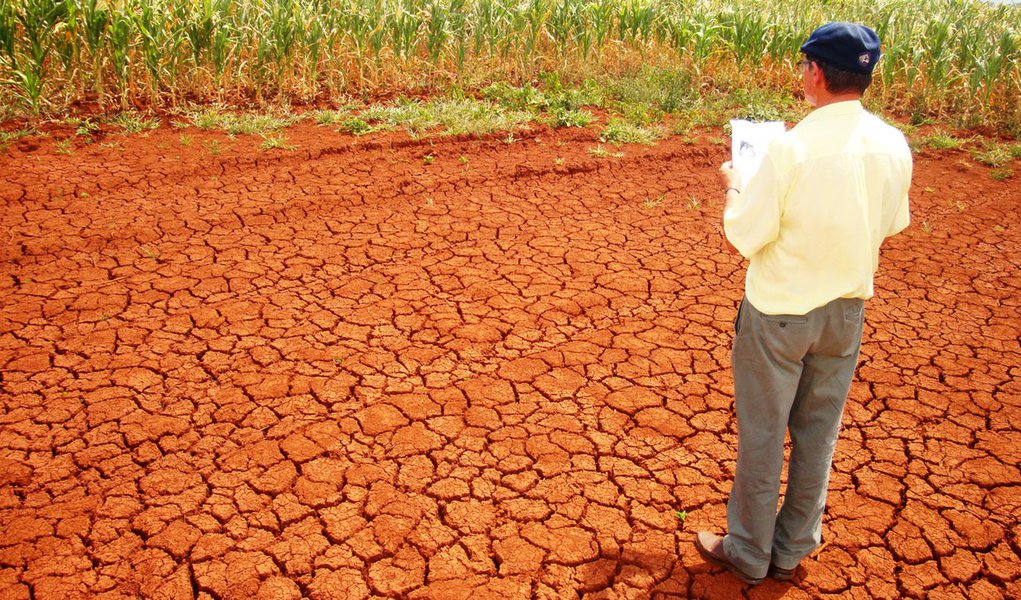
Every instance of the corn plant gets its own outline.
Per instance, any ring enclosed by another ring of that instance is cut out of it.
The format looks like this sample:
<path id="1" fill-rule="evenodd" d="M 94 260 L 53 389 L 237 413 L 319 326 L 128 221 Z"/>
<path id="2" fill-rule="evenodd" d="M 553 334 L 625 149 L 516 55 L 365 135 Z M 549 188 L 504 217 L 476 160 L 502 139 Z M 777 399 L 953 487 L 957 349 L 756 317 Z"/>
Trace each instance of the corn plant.
<path id="1" fill-rule="evenodd" d="M 8 69 L 14 69 L 17 65 L 17 56 L 16 49 L 20 49 L 16 46 L 18 31 L 18 14 L 12 4 L 11 0 L 0 0 L 0 59 L 2 59 Z"/>
<path id="2" fill-rule="evenodd" d="M 657 14 L 656 7 L 648 0 L 622 0 L 618 19 L 619 39 L 632 41 L 643 44 L 647 41 L 653 30 Z"/>
<path id="3" fill-rule="evenodd" d="M 722 28 L 731 39 L 731 48 L 738 65 L 742 65 L 760 60 L 766 52 L 770 28 L 763 13 L 748 11 L 734 11 L 729 13 L 725 13 L 721 21 Z"/>
<path id="4" fill-rule="evenodd" d="M 444 81 L 449 72 L 460 86 L 507 77 L 517 85 L 553 68 L 574 82 L 593 72 L 632 75 L 642 66 L 678 66 L 694 77 L 693 85 L 722 82 L 722 91 L 745 87 L 798 85 L 792 67 L 801 44 L 815 26 L 830 20 L 859 21 L 873 26 L 882 38 L 884 56 L 870 94 L 889 110 L 916 113 L 920 121 L 934 116 L 988 122 L 1007 131 L 1021 131 L 1021 113 L 1014 98 L 1021 94 L 1021 6 L 994 6 L 978 0 L 847 0 L 819 3 L 800 0 L 459 0 L 0 0 L 0 113 L 58 111 L 89 93 L 111 108 L 138 103 L 174 105 L 190 97 L 224 100 L 231 97 L 273 98 L 293 94 L 306 99 L 320 93 L 351 93 L 373 88 L 406 89 L 411 82 Z"/>
<path id="5" fill-rule="evenodd" d="M 14 14 L 24 37 L 23 43 L 27 50 L 19 62 L 17 55 L 12 56 L 12 69 L 16 84 L 20 86 L 20 94 L 30 107 L 33 112 L 37 113 L 41 110 L 47 59 L 54 47 L 52 38 L 57 26 L 62 20 L 66 11 L 64 3 L 57 0 L 40 0 L 26 4 L 25 11 Z"/>

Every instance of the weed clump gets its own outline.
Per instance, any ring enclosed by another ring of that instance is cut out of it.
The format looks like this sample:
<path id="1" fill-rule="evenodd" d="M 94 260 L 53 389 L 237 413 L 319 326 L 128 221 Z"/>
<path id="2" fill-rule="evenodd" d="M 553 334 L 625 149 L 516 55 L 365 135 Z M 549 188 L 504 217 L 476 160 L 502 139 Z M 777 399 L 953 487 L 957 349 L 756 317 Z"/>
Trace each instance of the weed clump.
<path id="1" fill-rule="evenodd" d="M 657 127 L 645 127 L 631 123 L 621 119 L 612 119 L 602 131 L 599 139 L 603 142 L 618 145 L 628 143 L 651 145 L 657 140 L 663 138 L 663 131 Z"/>

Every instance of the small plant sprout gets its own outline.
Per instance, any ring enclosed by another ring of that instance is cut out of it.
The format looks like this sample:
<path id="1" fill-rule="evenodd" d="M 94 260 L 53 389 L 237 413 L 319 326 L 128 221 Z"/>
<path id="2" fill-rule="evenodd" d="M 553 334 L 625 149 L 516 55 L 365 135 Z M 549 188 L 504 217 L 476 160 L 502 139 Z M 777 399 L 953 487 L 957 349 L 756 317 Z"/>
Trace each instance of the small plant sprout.
<path id="1" fill-rule="evenodd" d="M 211 156 L 217 156 L 221 154 L 221 148 L 218 140 L 205 140 L 201 143 L 206 150 Z"/>
<path id="2" fill-rule="evenodd" d="M 10 144 L 23 137 L 33 135 L 38 133 L 31 126 L 13 131 L 0 131 L 0 150 L 4 149 Z"/>
<path id="3" fill-rule="evenodd" d="M 687 203 L 687 207 L 692 210 L 699 210 L 701 206 L 701 200 L 694 196 L 689 196 Z"/>
<path id="4" fill-rule="evenodd" d="M 121 127 L 126 133 L 135 134 L 158 128 L 160 124 L 160 119 L 156 117 L 146 117 L 134 112 L 122 112 L 110 119 L 111 123 Z"/>
<path id="5" fill-rule="evenodd" d="M 69 155 L 73 153 L 72 139 L 68 138 L 63 140 L 57 141 L 55 144 L 57 153 L 62 154 Z"/>
<path id="6" fill-rule="evenodd" d="M 292 151 L 296 149 L 296 146 L 288 143 L 286 139 L 282 136 L 264 134 L 260 134 L 264 141 L 260 146 L 260 149 L 264 150 L 279 149 L 288 151 Z"/>
<path id="7" fill-rule="evenodd" d="M 659 206 L 663 201 L 665 197 L 665 193 L 655 198 L 647 197 L 643 202 L 644 207 L 647 209 L 653 209 Z"/>
<path id="8" fill-rule="evenodd" d="M 89 119 L 72 119 L 70 122 L 77 125 L 75 132 L 78 136 L 89 138 L 97 131 L 99 130 L 99 124 Z"/>
<path id="9" fill-rule="evenodd" d="M 562 157 L 556 157 L 554 160 L 555 165 L 560 166 L 564 165 L 565 159 Z"/>
<path id="10" fill-rule="evenodd" d="M 504 144 L 512 144 L 519 140 L 514 136 L 513 132 L 509 132 L 511 133 L 508 133 L 507 137 L 502 140 Z"/>
<path id="11" fill-rule="evenodd" d="M 320 125 L 333 125 L 341 123 L 345 117 L 349 115 L 348 111 L 342 109 L 340 110 L 319 110 L 312 113 L 313 119 Z"/>
<path id="12" fill-rule="evenodd" d="M 1013 177 L 1014 173 L 1013 169 L 1008 166 L 1004 166 L 1002 167 L 998 167 L 991 170 L 990 174 L 992 178 L 998 181 L 1003 181 L 1012 177 Z"/>
<path id="13" fill-rule="evenodd" d="M 463 165 L 467 166 L 469 162 L 468 156 L 464 155 L 460 155 L 458 161 Z"/>
<path id="14" fill-rule="evenodd" d="M 426 154 L 423 158 L 423 160 L 424 164 L 428 165 L 432 164 L 435 160 L 435 157 L 431 154 Z"/>
<path id="15" fill-rule="evenodd" d="M 933 230 L 931 225 L 930 224 L 927 220 L 923 220 L 921 224 L 922 231 L 927 234 L 931 234 Z"/>
<path id="16" fill-rule="evenodd" d="M 351 117 L 341 121 L 339 129 L 340 131 L 350 133 L 354 135 L 363 135 L 371 132 L 376 129 L 360 117 Z"/>
<path id="17" fill-rule="evenodd" d="M 675 511 L 675 516 L 678 521 L 678 526 L 680 529 L 683 525 L 688 515 L 688 513 L 684 510 Z"/>
<path id="18" fill-rule="evenodd" d="M 617 158 L 621 158 L 624 156 L 624 152 L 612 152 L 607 150 L 603 148 L 601 144 L 597 144 L 597 146 L 588 149 L 589 154 L 595 157 L 600 158 L 606 158 L 610 157 Z"/>
<path id="19" fill-rule="evenodd" d="M 186 147 L 191 145 L 192 141 L 193 141 L 191 137 L 187 135 L 183 134 L 178 137 L 179 144 Z"/>
<path id="20" fill-rule="evenodd" d="M 146 257 L 158 261 L 159 257 L 159 252 L 146 246 L 140 246 L 139 251 Z"/>

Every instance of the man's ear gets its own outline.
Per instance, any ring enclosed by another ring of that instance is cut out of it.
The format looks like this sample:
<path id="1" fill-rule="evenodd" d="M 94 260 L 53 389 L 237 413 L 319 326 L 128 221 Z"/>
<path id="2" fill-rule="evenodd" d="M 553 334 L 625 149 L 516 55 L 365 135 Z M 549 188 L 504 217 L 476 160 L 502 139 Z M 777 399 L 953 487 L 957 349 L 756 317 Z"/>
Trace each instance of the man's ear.
<path id="1" fill-rule="evenodd" d="M 822 89 L 827 90 L 825 78 L 823 71 L 819 67 L 817 63 L 813 62 L 809 66 L 808 76 L 812 79 L 816 89 Z"/>

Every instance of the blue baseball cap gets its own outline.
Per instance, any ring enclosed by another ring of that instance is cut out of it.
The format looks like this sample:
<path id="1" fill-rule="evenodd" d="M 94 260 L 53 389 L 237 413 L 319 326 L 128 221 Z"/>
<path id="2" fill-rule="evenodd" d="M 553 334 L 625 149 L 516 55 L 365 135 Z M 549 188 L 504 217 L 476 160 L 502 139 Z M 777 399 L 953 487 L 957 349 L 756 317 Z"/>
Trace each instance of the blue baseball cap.
<path id="1" fill-rule="evenodd" d="M 847 22 L 830 22 L 815 29 L 805 43 L 800 47 L 800 51 L 810 57 L 817 58 L 842 70 L 858 73 L 871 73 L 880 57 L 880 41 L 876 32 L 866 26 Z"/>

